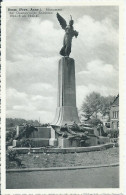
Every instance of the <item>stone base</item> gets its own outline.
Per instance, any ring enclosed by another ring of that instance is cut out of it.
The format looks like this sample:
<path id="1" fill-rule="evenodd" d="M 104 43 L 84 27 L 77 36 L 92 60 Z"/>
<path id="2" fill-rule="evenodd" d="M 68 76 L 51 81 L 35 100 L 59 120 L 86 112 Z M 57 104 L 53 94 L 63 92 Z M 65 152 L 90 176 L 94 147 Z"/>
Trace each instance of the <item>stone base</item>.
<path id="1" fill-rule="evenodd" d="M 105 137 L 99 136 L 98 143 L 99 144 L 103 144 L 110 143 L 110 138 L 109 137 Z"/>
<path id="2" fill-rule="evenodd" d="M 49 145 L 52 146 L 56 147 L 58 144 L 58 143 L 57 139 L 52 138 L 50 139 L 49 140 Z"/>
<path id="3" fill-rule="evenodd" d="M 13 141 L 13 145 L 12 143 L 13 147 L 19 147 L 20 145 L 20 141 L 14 140 Z"/>
<path id="4" fill-rule="evenodd" d="M 56 137 L 56 130 L 55 132 L 54 128 L 51 127 L 51 138 L 55 139 Z"/>
<path id="5" fill-rule="evenodd" d="M 40 127 L 36 126 L 37 130 L 37 131 L 32 132 L 29 138 L 45 138 L 49 139 L 51 136 L 51 127 L 42 127 L 38 126 Z M 17 126 L 16 136 L 17 135 L 18 136 L 20 132 L 20 130 L 21 132 L 24 127 L 25 126 Z"/>
<path id="6" fill-rule="evenodd" d="M 63 148 L 76 147 L 80 147 L 80 140 L 71 140 L 68 138 L 58 138 L 58 147 Z"/>
<path id="7" fill-rule="evenodd" d="M 41 138 L 35 138 L 37 139 L 33 138 L 32 141 L 35 147 L 42 147 L 49 146 L 49 139 Z"/>
<path id="8" fill-rule="evenodd" d="M 29 140 L 32 140 L 32 142 L 35 148 L 36 147 L 42 147 L 49 146 L 49 139 L 41 138 L 33 138 Z M 21 141 L 15 140 L 13 140 L 13 147 L 21 147 Z"/>
<path id="9" fill-rule="evenodd" d="M 85 146 L 94 146 L 98 145 L 98 138 L 94 136 L 91 136 L 90 139 L 86 140 L 85 142 Z"/>
<path id="10" fill-rule="evenodd" d="M 61 126 L 66 124 L 66 123 L 68 124 L 72 122 L 76 122 L 77 124 L 80 123 L 78 116 L 77 109 L 76 107 L 68 106 L 64 106 L 60 107 L 57 107 L 56 112 L 55 118 L 52 124 L 52 125 Z"/>
<path id="11" fill-rule="evenodd" d="M 38 131 L 34 131 L 30 136 L 29 138 L 40 138 L 49 139 L 51 136 L 51 128 L 49 127 L 35 127 L 39 130 Z"/>

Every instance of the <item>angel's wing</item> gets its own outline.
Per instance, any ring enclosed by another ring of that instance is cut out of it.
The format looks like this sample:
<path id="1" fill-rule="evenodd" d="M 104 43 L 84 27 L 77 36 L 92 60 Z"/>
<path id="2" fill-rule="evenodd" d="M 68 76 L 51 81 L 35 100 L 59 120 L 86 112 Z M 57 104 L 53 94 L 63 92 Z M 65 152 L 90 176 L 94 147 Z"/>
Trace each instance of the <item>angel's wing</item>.
<path id="1" fill-rule="evenodd" d="M 67 25 L 66 21 L 58 12 L 57 14 L 57 18 L 62 28 L 65 30 L 65 29 Z"/>

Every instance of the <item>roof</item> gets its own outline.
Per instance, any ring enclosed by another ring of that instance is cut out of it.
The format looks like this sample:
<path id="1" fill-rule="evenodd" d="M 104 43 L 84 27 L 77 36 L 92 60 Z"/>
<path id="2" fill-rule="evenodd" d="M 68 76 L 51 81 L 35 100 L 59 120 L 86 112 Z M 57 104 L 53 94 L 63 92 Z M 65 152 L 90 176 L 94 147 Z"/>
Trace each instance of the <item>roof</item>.
<path id="1" fill-rule="evenodd" d="M 119 93 L 114 100 L 111 106 L 119 106 Z"/>

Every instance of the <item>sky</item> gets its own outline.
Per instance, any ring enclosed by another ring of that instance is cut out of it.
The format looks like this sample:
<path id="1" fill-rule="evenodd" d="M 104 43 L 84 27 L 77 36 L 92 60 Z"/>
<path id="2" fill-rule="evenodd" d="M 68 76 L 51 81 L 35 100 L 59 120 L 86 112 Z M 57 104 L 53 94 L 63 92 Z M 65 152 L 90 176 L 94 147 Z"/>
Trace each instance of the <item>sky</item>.
<path id="1" fill-rule="evenodd" d="M 59 53 L 62 46 L 64 31 L 61 27 L 56 17 L 56 10 L 51 14 L 42 14 L 38 17 L 28 18 L 29 17 L 21 18 L 10 18 L 7 10 L 6 49 L 6 79 L 7 117 L 16 118 L 33 119 L 31 120 L 40 119 L 41 123 L 52 122 L 54 117 L 57 104 L 57 94 L 58 72 L 58 62 L 61 57 Z M 57 8 L 63 9 L 59 13 L 65 18 L 68 23 L 71 14 L 74 20 L 74 29 L 78 31 L 80 35 L 76 38 L 73 38 L 72 45 L 72 50 L 70 57 L 75 59 L 76 79 L 76 90 L 77 108 L 80 110 L 84 98 L 90 93 L 94 91 L 99 93 L 104 96 L 113 95 L 117 95 L 119 91 L 118 87 L 119 87 L 118 75 L 119 67 L 118 57 L 119 52 L 118 17 L 118 6 L 106 6 L 62 7 L 58 6 Z M 41 7 L 44 12 L 47 7 Z M 57 7 L 48 7 L 52 9 Z"/>

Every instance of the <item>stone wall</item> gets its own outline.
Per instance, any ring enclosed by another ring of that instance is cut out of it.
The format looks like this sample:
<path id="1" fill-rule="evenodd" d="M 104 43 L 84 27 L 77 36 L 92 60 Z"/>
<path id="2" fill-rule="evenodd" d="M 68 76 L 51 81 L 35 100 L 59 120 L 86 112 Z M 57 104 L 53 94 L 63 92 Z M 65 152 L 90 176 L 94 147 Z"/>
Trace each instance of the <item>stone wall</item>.
<path id="1" fill-rule="evenodd" d="M 72 140 L 68 138 L 58 138 L 58 145 L 60 148 L 64 148 L 75 147 L 80 147 L 80 140 Z"/>
<path id="2" fill-rule="evenodd" d="M 94 136 L 89 136 L 91 137 L 87 140 L 85 141 L 87 142 L 85 142 L 87 146 L 94 146 L 98 145 L 98 138 Z"/>
<path id="3" fill-rule="evenodd" d="M 51 127 L 35 127 L 39 130 L 38 131 L 34 131 L 30 136 L 30 138 L 51 138 Z M 19 135 L 19 132 L 25 127 L 23 126 L 17 126 L 17 135 Z"/>
<path id="4" fill-rule="evenodd" d="M 37 131 L 32 132 L 30 136 L 29 137 L 30 141 L 31 139 L 33 144 L 35 147 L 42 147 L 49 146 L 51 142 L 50 141 L 52 132 L 51 134 L 51 127 L 36 127 L 37 129 Z M 13 140 L 13 146 L 15 147 L 19 147 L 21 146 L 21 142 L 16 140 Z M 21 126 L 17 126 L 17 135 L 19 135 L 20 131 L 23 131 L 21 130 L 25 127 Z M 54 133 L 53 131 L 53 136 L 55 137 Z M 56 146 L 56 143 L 55 144 Z"/>
<path id="5" fill-rule="evenodd" d="M 37 127 L 38 131 L 34 131 L 31 135 L 30 138 L 49 138 L 47 139 L 51 138 L 51 128 L 49 127 Z"/>

